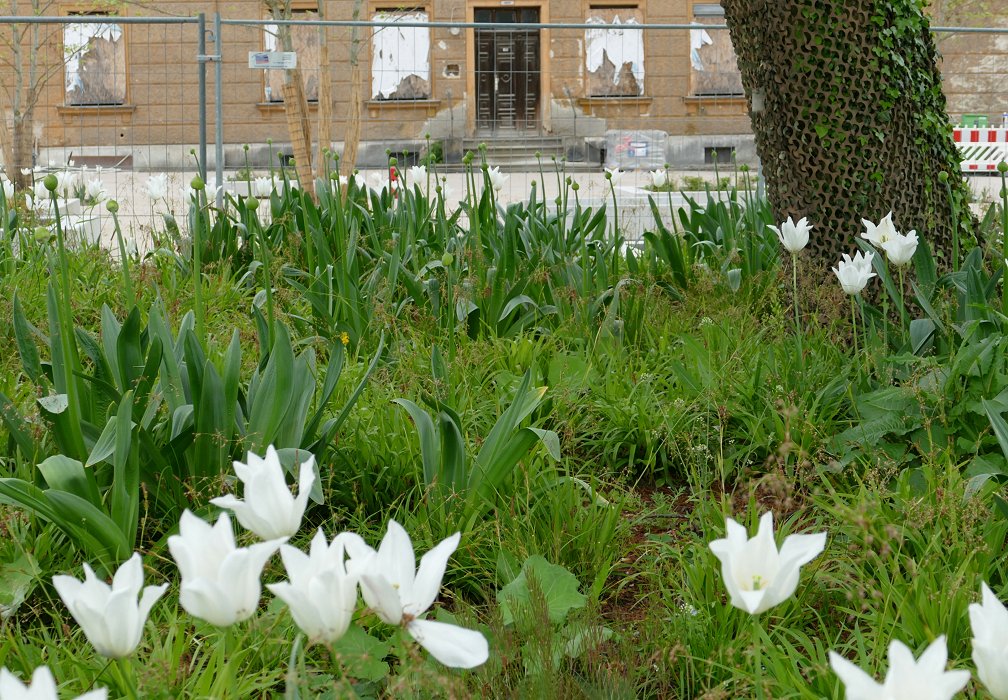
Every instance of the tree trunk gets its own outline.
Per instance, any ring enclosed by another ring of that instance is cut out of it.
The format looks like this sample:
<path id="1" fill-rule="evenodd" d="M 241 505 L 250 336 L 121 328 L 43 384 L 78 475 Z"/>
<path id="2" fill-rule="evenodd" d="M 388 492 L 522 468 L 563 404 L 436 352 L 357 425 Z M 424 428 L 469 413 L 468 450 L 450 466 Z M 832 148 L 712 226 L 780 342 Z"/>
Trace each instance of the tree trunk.
<path id="1" fill-rule="evenodd" d="M 327 177 L 330 163 L 328 152 L 332 147 L 333 139 L 333 90 L 329 51 L 329 38 L 330 32 L 328 27 L 324 26 L 319 28 L 319 72 L 318 103 L 318 139 L 320 146 L 317 167 L 318 177 L 323 178 Z M 319 0 L 317 4 L 320 20 L 326 20 L 325 8 L 326 4 L 325 0 Z"/>
<path id="2" fill-rule="evenodd" d="M 722 0 L 749 105 L 752 126 L 767 185 L 767 193 L 777 220 L 805 216 L 815 225 L 809 247 L 816 266 L 834 265 L 842 253 L 857 250 L 854 240 L 863 229 L 861 218 L 877 221 L 892 210 L 894 224 L 901 233 L 913 229 L 929 244 L 944 268 L 950 264 L 953 200 L 959 204 L 960 231 L 973 229 L 973 219 L 966 204 L 968 192 L 960 177 L 958 152 L 952 140 L 935 50 L 927 20 L 914 0 L 853 0 L 844 3 L 821 0 Z M 949 174 L 949 188 L 938 177 L 943 170 Z"/>
<path id="3" fill-rule="evenodd" d="M 346 130 L 344 137 L 344 146 L 340 166 L 340 173 L 348 179 L 354 171 L 361 130 L 362 77 L 359 62 L 359 56 L 361 45 L 359 28 L 355 26 L 351 30 L 351 39 L 349 43 L 350 75 L 350 93 L 347 105 Z M 362 8 L 363 0 L 354 0 L 352 16 L 355 21 L 360 19 Z"/>

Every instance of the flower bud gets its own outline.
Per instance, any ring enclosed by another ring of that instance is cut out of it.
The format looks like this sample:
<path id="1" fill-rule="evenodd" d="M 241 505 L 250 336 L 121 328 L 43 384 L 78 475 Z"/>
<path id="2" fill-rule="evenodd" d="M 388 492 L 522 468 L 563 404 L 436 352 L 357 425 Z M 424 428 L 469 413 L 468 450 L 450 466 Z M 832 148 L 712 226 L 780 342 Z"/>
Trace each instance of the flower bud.
<path id="1" fill-rule="evenodd" d="M 200 191 L 205 189 L 205 183 L 199 175 L 196 175 L 191 181 L 190 185 L 192 189 L 196 191 Z"/>
<path id="2" fill-rule="evenodd" d="M 43 182 L 44 186 L 49 192 L 53 192 L 57 189 L 58 185 L 58 179 L 54 174 L 50 173 L 44 177 Z"/>
<path id="3" fill-rule="evenodd" d="M 997 169 L 999 173 L 1005 173 L 1008 169 L 1008 162 L 1002 161 L 997 164 Z"/>
<path id="4" fill-rule="evenodd" d="M 940 171 L 938 174 L 938 178 L 940 182 L 944 183 L 948 182 L 949 176 L 947 171 Z"/>
<path id="5" fill-rule="evenodd" d="M 604 174 L 604 178 L 608 181 L 612 181 L 612 174 L 611 172 L 607 170 Z"/>
<path id="6" fill-rule="evenodd" d="M 51 234 L 50 230 L 45 227 L 41 226 L 37 226 L 34 230 L 34 237 L 37 242 L 43 242 L 47 241 L 51 238 Z"/>
<path id="7" fill-rule="evenodd" d="M 246 198 L 245 203 L 250 210 L 255 211 L 259 206 L 259 199 L 254 196 L 250 196 Z"/>
<path id="8" fill-rule="evenodd" d="M 119 208 L 117 201 L 113 199 L 109 199 L 106 204 L 107 211 L 114 214 L 118 212 Z"/>
<path id="9" fill-rule="evenodd" d="M 571 189 L 575 192 L 579 191 L 580 186 L 578 182 L 574 180 L 571 184 Z"/>
<path id="10" fill-rule="evenodd" d="M 395 157 L 390 157 L 388 162 L 391 167 L 393 167 L 397 165 L 399 160 Z"/>
<path id="11" fill-rule="evenodd" d="M 441 257 L 441 262 L 443 266 L 447 267 L 452 265 L 454 260 L 452 254 L 447 252 Z"/>

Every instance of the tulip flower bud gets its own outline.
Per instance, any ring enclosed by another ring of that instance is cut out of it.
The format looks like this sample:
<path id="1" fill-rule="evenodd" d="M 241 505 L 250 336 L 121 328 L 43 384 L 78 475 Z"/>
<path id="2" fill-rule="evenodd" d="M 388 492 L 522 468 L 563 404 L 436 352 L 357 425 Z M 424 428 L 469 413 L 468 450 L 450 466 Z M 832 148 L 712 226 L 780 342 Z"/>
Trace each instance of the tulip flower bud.
<path id="1" fill-rule="evenodd" d="M 1005 173 L 1008 169 L 1008 162 L 1002 161 L 997 164 L 997 169 L 999 173 Z"/>
<path id="2" fill-rule="evenodd" d="M 446 253 L 442 256 L 441 261 L 442 265 L 446 267 L 453 265 L 453 257 L 451 253 Z"/>
<path id="3" fill-rule="evenodd" d="M 108 212 L 115 214 L 119 211 L 119 206 L 116 200 L 112 199 L 109 199 L 106 204 L 106 208 Z"/>
<path id="4" fill-rule="evenodd" d="M 388 162 L 391 167 L 393 167 L 397 165 L 399 160 L 395 157 L 390 157 Z"/>
<path id="5" fill-rule="evenodd" d="M 196 175 L 191 181 L 190 185 L 193 190 L 197 191 L 201 191 L 205 189 L 205 183 L 200 176 Z"/>
<path id="6" fill-rule="evenodd" d="M 58 179 L 54 174 L 50 173 L 44 177 L 43 182 L 44 186 L 49 192 L 53 192 L 57 189 L 58 185 Z"/>

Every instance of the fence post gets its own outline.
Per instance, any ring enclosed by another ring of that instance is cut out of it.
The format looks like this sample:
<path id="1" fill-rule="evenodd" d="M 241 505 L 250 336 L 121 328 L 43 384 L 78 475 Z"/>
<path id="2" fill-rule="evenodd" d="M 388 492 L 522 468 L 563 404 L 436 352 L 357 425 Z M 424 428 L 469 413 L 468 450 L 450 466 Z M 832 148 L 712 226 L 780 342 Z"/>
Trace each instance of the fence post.
<path id="1" fill-rule="evenodd" d="M 223 189 L 224 181 L 223 177 L 224 163 L 223 140 L 223 115 L 222 92 L 222 47 L 221 18 L 219 12 L 214 12 L 214 33 L 216 60 L 215 65 L 215 136 L 216 182 L 217 186 L 216 197 L 216 206 L 220 209 L 223 203 Z"/>
<path id="2" fill-rule="evenodd" d="M 198 150 L 199 156 L 198 170 L 201 178 L 206 181 L 207 136 L 206 93 L 206 28 L 205 13 L 198 13 L 198 54 L 197 59 L 200 65 L 198 84 L 199 138 L 199 146 Z"/>

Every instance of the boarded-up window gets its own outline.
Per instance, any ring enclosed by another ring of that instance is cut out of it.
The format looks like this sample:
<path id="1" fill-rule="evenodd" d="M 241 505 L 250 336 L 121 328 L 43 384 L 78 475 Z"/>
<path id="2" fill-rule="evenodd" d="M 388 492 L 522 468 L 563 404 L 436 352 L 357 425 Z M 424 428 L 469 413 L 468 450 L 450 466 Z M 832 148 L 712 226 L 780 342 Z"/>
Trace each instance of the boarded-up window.
<path id="1" fill-rule="evenodd" d="M 65 25 L 63 31 L 63 43 L 65 74 L 65 102 L 70 105 L 107 105 L 124 104 L 126 97 L 126 49 L 122 25 L 115 23 L 86 22 Z"/>
<path id="2" fill-rule="evenodd" d="M 644 94 L 644 43 L 643 30 L 639 28 L 642 21 L 642 13 L 637 7 L 611 7 L 591 6 L 586 24 L 596 25 L 585 31 L 586 66 L 588 77 L 588 92 L 590 96 L 639 96 Z"/>
<path id="3" fill-rule="evenodd" d="M 398 100 L 427 99 L 431 96 L 430 79 L 430 31 L 428 27 L 392 26 L 374 26 L 372 37 L 372 98 L 376 100 Z M 404 10 L 378 10 L 372 18 L 375 22 L 428 22 L 428 12 L 418 9 Z"/>
<path id="4" fill-rule="evenodd" d="M 301 71 L 304 82 L 306 100 L 311 101 L 318 101 L 318 90 L 320 55 L 320 40 L 318 27 L 304 25 L 287 25 L 291 39 L 291 47 L 297 56 L 297 66 Z M 286 80 L 285 70 L 265 70 L 265 102 L 283 102 L 283 87 Z M 280 37 L 281 28 L 274 24 L 266 24 L 265 29 L 265 51 L 282 51 L 286 50 Z M 291 20 L 314 20 L 318 18 L 317 12 L 306 10 L 292 10 Z"/>
<path id="5" fill-rule="evenodd" d="M 744 94 L 736 57 L 728 30 L 724 29 L 711 30 L 693 29 L 690 33 L 691 86 L 694 95 L 734 96 Z M 694 23 L 700 24 L 723 25 L 725 20 L 722 7 L 716 3 L 694 4 Z"/>

